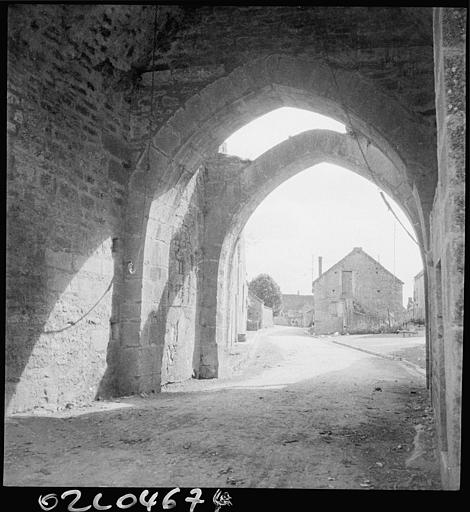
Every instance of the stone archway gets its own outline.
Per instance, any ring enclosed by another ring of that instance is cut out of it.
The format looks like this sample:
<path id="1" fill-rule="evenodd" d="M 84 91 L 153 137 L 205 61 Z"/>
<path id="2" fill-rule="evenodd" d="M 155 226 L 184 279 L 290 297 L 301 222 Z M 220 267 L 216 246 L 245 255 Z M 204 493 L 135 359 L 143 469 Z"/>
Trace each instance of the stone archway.
<path id="1" fill-rule="evenodd" d="M 252 162 L 238 161 L 238 172 L 233 169 L 223 172 L 229 158 L 221 154 L 212 165 L 208 165 L 209 180 L 218 181 L 219 187 L 212 197 L 211 207 L 206 216 L 204 231 L 204 258 L 202 264 L 202 286 L 199 309 L 200 313 L 200 377 L 213 377 L 218 375 L 219 366 L 223 365 L 224 351 L 227 345 L 226 332 L 228 295 L 230 291 L 228 281 L 232 256 L 240 233 L 250 216 L 265 197 L 286 180 L 307 168 L 322 162 L 328 162 L 343 166 L 377 184 L 402 206 L 415 231 L 421 248 L 424 240 L 420 218 L 421 205 L 416 201 L 411 188 L 406 182 L 406 176 L 379 149 L 360 140 L 362 150 L 373 173 L 372 177 L 354 136 L 325 130 L 311 130 L 290 138 L 268 151 Z"/>
<path id="2" fill-rule="evenodd" d="M 251 62 L 235 70 L 228 76 L 217 80 L 186 102 L 152 138 L 152 142 L 142 156 L 129 180 L 127 209 L 124 227 L 123 259 L 132 265 L 133 271 L 124 273 L 121 291 L 121 317 L 120 352 L 117 370 L 120 393 L 130 393 L 158 389 L 158 378 L 151 377 L 159 370 L 146 362 L 156 355 L 149 326 L 158 321 L 158 297 L 162 295 L 167 283 L 154 277 L 156 267 L 161 266 L 161 261 L 147 246 L 153 242 L 149 233 L 160 231 L 160 241 L 168 246 L 172 243 L 172 218 L 179 207 L 179 199 L 190 181 L 206 159 L 215 153 L 222 142 L 234 131 L 259 116 L 281 106 L 291 106 L 315 111 L 346 123 L 351 119 L 357 134 L 388 158 L 400 172 L 401 180 L 398 186 L 410 193 L 409 202 L 422 205 L 423 212 L 420 218 L 422 226 L 423 247 L 427 247 L 428 216 L 434 192 L 436 169 L 434 146 L 435 133 L 405 107 L 380 91 L 358 74 L 338 69 L 333 71 L 321 60 L 307 60 L 277 55 L 271 55 Z M 154 255 L 144 260 L 144 254 Z"/>

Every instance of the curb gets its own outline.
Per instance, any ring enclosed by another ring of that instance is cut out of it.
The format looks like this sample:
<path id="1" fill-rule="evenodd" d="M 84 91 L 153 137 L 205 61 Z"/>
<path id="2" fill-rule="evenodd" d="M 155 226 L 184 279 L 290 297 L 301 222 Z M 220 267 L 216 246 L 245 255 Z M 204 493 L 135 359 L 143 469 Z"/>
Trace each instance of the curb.
<path id="1" fill-rule="evenodd" d="M 403 365 L 408 367 L 416 372 L 421 376 L 426 377 L 426 371 L 421 368 L 417 365 L 405 359 L 396 356 L 381 354 L 364 349 L 356 347 L 337 341 L 333 339 L 326 339 L 326 341 L 342 346 L 378 357 L 398 362 L 403 364 Z"/>

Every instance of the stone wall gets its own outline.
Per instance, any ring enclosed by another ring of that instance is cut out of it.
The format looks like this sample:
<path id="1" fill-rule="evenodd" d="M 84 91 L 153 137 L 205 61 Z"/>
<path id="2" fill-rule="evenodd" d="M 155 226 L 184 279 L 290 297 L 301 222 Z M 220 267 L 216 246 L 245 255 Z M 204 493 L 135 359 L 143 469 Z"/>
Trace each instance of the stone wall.
<path id="1" fill-rule="evenodd" d="M 257 330 L 262 328 L 263 316 L 263 311 L 264 305 L 262 300 L 249 291 L 248 293 L 247 314 L 248 330 Z"/>
<path id="2" fill-rule="evenodd" d="M 8 76 L 7 275 L 6 389 L 8 409 L 19 411 L 41 406 L 53 408 L 91 400 L 99 393 L 107 364 L 108 345 L 116 342 L 117 331 L 113 327 L 119 318 L 114 304 L 120 278 L 119 247 L 126 177 L 132 164 L 132 154 L 126 142 L 129 105 L 124 95 L 111 88 L 121 71 L 112 65 L 105 69 L 112 43 L 98 33 L 98 27 L 105 31 L 105 9 L 91 9 L 87 20 L 89 35 L 76 30 L 75 22 L 85 14 L 75 6 L 9 6 Z M 102 50 L 98 51 L 90 45 L 92 35 L 102 39 Z M 118 58 L 122 67 L 126 65 L 125 59 Z"/>
<path id="3" fill-rule="evenodd" d="M 396 332 L 403 324 L 403 315 L 389 316 L 378 315 L 371 313 L 366 313 L 360 305 L 352 300 L 348 301 L 345 301 L 345 307 L 347 318 L 347 332 L 350 334 L 375 333 L 388 332 Z"/>
<path id="4" fill-rule="evenodd" d="M 280 315 L 274 318 L 274 323 L 281 325 L 296 325 L 304 327 L 310 326 L 313 316 L 314 299 L 313 295 L 287 294 L 282 294 L 282 305 Z"/>
<path id="5" fill-rule="evenodd" d="M 465 151 L 466 23 L 467 9 L 447 8 L 435 8 L 434 13 L 434 34 L 436 101 L 438 140 L 437 150 L 439 169 L 439 179 L 431 219 L 431 245 L 427 263 L 427 272 L 430 285 L 427 292 L 430 304 L 431 342 L 432 399 L 436 412 L 441 458 L 442 480 L 447 488 L 458 489 L 460 484 L 462 360 L 463 336 L 465 221 Z"/>
<path id="6" fill-rule="evenodd" d="M 156 207 L 153 212 L 153 233 L 148 233 L 146 247 L 148 246 L 149 260 L 144 260 L 150 267 L 150 281 L 144 284 L 142 294 L 146 297 L 151 296 L 143 318 L 147 317 L 147 321 L 141 327 L 141 343 L 150 350 L 149 359 L 154 361 L 154 365 L 141 375 L 154 380 L 155 391 L 159 391 L 159 383 L 177 382 L 191 377 L 193 373 L 193 364 L 194 344 L 197 321 L 198 265 L 202 252 L 204 191 L 203 176 L 198 172 L 192 178 L 175 201 L 169 223 L 168 238 L 164 236 L 161 227 L 163 218 Z M 161 360 L 161 373 L 157 366 Z M 137 347 L 137 354 L 143 348 Z"/>
<path id="7" fill-rule="evenodd" d="M 228 233 L 227 203 L 224 191 L 229 183 L 247 163 L 239 158 L 220 154 L 216 154 L 204 161 L 205 203 L 203 254 L 200 266 L 200 284 L 198 304 L 199 312 L 199 330 L 197 342 L 197 358 L 199 365 L 197 373 L 198 377 L 219 376 L 219 369 L 223 367 L 226 354 L 238 334 L 235 326 L 245 324 L 246 312 L 241 309 L 246 306 L 242 296 L 246 298 L 247 288 L 244 282 L 244 266 L 245 256 L 241 231 Z"/>
<path id="8" fill-rule="evenodd" d="M 242 233 L 235 247 L 233 258 L 230 265 L 230 274 L 228 290 L 228 294 L 230 302 L 228 309 L 228 322 L 227 347 L 229 348 L 242 337 L 246 334 L 247 322 L 247 303 L 248 285 L 246 279 L 246 259 L 244 238 Z"/>

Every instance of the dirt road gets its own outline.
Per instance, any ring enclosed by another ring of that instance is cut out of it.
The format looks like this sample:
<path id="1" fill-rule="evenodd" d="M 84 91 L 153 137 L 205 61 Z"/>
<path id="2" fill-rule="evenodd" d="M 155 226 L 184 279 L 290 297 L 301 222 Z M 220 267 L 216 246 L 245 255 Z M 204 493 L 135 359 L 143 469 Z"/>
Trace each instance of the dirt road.
<path id="1" fill-rule="evenodd" d="M 43 415 L 9 417 L 5 423 L 4 485 L 47 486 L 259 487 L 330 488 L 343 489 L 439 489 L 437 468 L 431 447 L 433 442 L 432 420 L 423 375 L 402 363 L 333 343 L 329 339 L 307 337 L 302 329 L 278 327 L 259 337 L 250 363 L 244 371 L 231 378 L 207 381 L 192 380 L 169 386 L 165 393 L 149 397 L 130 397 L 111 402 L 98 402 L 91 407 Z"/>

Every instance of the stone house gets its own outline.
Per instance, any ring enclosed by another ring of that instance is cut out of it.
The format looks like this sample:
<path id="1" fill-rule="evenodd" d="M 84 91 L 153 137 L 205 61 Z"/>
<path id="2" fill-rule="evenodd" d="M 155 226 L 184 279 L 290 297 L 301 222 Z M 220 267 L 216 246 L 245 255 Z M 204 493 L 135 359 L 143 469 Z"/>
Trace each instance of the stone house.
<path id="1" fill-rule="evenodd" d="M 282 294 L 282 307 L 279 316 L 275 318 L 275 323 L 279 325 L 287 325 L 304 327 L 308 327 L 313 319 L 313 295 L 289 294 Z"/>
<path id="2" fill-rule="evenodd" d="M 399 323 L 403 315 L 404 309 L 402 303 L 402 290 L 403 282 L 386 269 L 377 261 L 360 248 L 356 247 L 348 254 L 316 279 L 312 285 L 315 313 L 314 311 L 315 333 L 320 334 L 339 332 L 357 333 L 366 332 L 374 332 L 392 328 Z"/>

